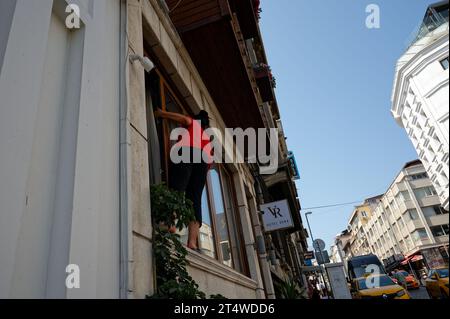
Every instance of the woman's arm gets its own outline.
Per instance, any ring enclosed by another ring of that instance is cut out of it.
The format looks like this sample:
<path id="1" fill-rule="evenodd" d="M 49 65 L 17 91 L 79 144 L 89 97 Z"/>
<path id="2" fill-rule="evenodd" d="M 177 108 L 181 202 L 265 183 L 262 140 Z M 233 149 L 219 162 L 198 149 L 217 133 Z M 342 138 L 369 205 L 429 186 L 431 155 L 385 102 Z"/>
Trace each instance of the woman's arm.
<path id="1" fill-rule="evenodd" d="M 171 112 L 167 112 L 159 109 L 158 110 L 154 112 L 155 117 L 160 118 L 172 120 L 185 126 L 190 126 L 192 123 L 192 119 L 189 117 L 182 114 L 175 113 Z"/>

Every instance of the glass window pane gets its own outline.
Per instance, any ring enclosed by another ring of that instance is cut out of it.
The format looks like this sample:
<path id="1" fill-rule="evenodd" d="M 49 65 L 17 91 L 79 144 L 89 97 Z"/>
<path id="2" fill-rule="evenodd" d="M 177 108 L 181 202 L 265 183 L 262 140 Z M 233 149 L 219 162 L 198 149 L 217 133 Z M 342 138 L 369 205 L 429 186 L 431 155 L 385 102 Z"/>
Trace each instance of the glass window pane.
<path id="1" fill-rule="evenodd" d="M 240 225 L 237 219 L 238 217 L 234 201 L 234 194 L 233 187 L 231 183 L 231 179 L 229 175 L 224 171 L 222 180 L 223 186 L 223 191 L 225 198 L 225 206 L 226 214 L 228 222 L 229 229 L 229 233 L 231 237 L 231 249 L 234 262 L 234 266 L 237 271 L 244 273 L 243 261 L 241 257 L 241 249 L 240 240 L 238 232 L 238 225 Z"/>
<path id="2" fill-rule="evenodd" d="M 222 194 L 222 189 L 219 174 L 216 169 L 212 169 L 209 173 L 211 181 L 211 191 L 214 198 L 213 199 L 215 211 L 215 220 L 217 233 L 217 237 L 220 247 L 223 259 L 222 262 L 229 267 L 233 267 L 233 261 L 229 236 L 229 231 L 227 221 L 226 213 L 224 207 L 224 202 Z"/>
<path id="3" fill-rule="evenodd" d="M 216 258 L 213 230 L 211 220 L 211 215 L 208 202 L 207 187 L 205 187 L 203 192 L 202 199 L 202 217 L 203 223 L 200 229 L 199 242 L 199 247 L 203 253 L 213 258 Z"/>
<path id="4" fill-rule="evenodd" d="M 412 219 L 410 220 L 417 220 L 419 218 L 418 213 L 416 209 L 411 209 L 409 210 L 408 210 L 410 218 Z"/>
<path id="5" fill-rule="evenodd" d="M 422 207 L 422 211 L 425 217 L 431 217 L 436 215 L 434 208 L 431 206 L 427 207 Z"/>
<path id="6" fill-rule="evenodd" d="M 448 57 L 440 61 L 441 65 L 442 66 L 444 70 L 448 70 L 449 66 L 449 59 Z"/>

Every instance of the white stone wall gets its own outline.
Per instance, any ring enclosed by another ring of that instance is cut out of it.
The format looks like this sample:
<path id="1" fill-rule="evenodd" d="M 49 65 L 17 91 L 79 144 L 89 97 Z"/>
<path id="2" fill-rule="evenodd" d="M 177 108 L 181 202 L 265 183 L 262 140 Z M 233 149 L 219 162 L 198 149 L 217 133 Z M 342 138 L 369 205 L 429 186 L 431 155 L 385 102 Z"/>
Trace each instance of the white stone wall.
<path id="1" fill-rule="evenodd" d="M 65 23 L 67 2 L 62 0 L 8 0 L 0 5 L 0 150 L 0 289 L 0 298 L 119 298 L 119 63 L 120 13 L 119 1 L 99 0 L 69 1 L 80 5 L 81 29 L 67 30 Z M 80 289 L 67 289 L 65 285 L 67 264 L 77 264 L 80 270 Z"/>

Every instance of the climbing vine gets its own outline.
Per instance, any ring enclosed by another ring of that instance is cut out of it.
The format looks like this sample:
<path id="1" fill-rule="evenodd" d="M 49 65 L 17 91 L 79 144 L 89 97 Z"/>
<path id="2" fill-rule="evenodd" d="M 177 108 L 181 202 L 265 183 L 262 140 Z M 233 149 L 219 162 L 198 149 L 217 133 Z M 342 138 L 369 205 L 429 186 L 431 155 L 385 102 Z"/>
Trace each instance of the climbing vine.
<path id="1" fill-rule="evenodd" d="M 153 248 L 156 267 L 156 282 L 157 286 L 155 294 L 148 298 L 155 299 L 206 299 L 206 294 L 199 290 L 199 286 L 189 274 L 187 270 L 188 262 L 186 258 L 188 251 L 181 242 L 178 234 L 171 232 L 171 229 L 175 227 L 180 231 L 189 225 L 195 218 L 192 202 L 186 198 L 184 193 L 178 192 L 171 190 L 164 184 L 151 186 L 151 194 L 152 216 L 154 223 L 154 241 Z M 210 298 L 223 298 L 223 296 L 215 295 Z"/>

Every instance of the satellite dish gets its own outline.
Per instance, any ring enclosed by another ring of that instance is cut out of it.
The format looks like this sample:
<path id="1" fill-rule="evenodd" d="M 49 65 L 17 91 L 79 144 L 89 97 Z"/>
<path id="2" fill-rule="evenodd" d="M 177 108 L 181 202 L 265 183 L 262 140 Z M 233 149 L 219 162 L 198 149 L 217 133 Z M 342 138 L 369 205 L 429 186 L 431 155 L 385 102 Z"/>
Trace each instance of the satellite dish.
<path id="1" fill-rule="evenodd" d="M 317 251 L 322 251 L 324 250 L 326 245 L 324 241 L 321 239 L 316 239 L 313 244 L 314 249 Z"/>

